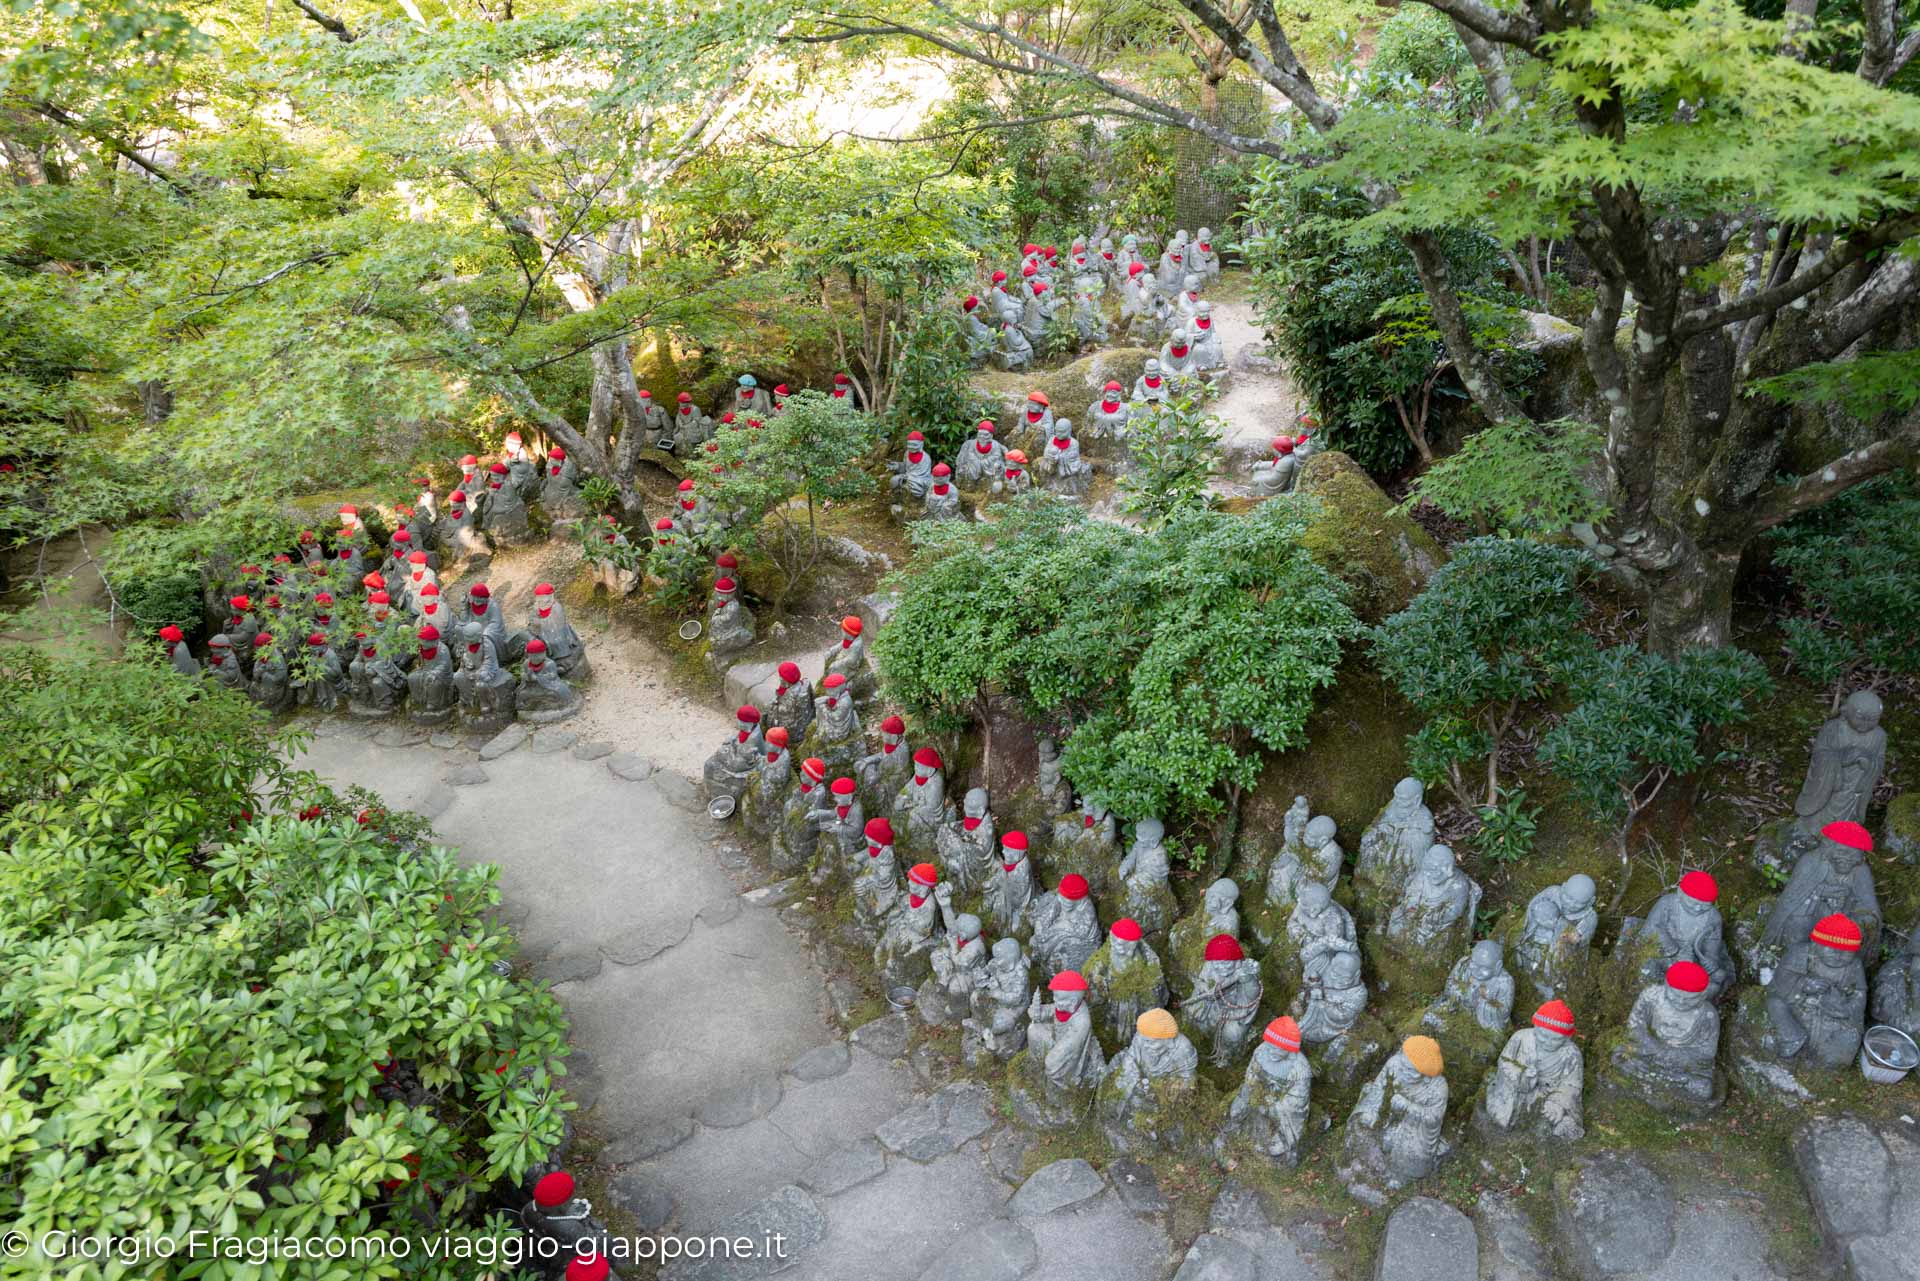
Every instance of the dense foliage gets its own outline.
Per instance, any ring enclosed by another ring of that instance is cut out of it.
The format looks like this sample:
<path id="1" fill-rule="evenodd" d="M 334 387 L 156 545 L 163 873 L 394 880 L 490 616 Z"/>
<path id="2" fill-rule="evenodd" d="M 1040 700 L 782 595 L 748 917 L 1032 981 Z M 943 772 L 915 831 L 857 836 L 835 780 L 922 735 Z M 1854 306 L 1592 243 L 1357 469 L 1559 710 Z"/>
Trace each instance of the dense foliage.
<path id="1" fill-rule="evenodd" d="M 510 944 L 482 915 L 499 899 L 494 873 L 423 845 L 424 823 L 324 792 L 285 765 L 263 719 L 243 698 L 188 682 L 156 663 L 57 664 L 28 649 L 0 652 L 8 697 L 0 708 L 0 948 L 8 978 L 0 987 L 0 1210 L 31 1238 L 46 1230 L 171 1238 L 184 1254 L 189 1229 L 247 1237 L 505 1235 L 506 1221 L 486 1217 L 492 1184 L 518 1178 L 558 1142 L 566 1103 L 557 1088 L 565 1027 L 555 1001 L 495 972 Z M 416 1247 L 410 1260 L 356 1259 L 351 1275 L 462 1277 L 472 1265 L 428 1261 Z M 243 1258 L 203 1259 L 192 1275 L 235 1280 L 264 1274 Z M 119 1261 L 105 1274 L 162 1278 L 188 1273 L 150 1258 Z M 272 1276 L 339 1277 L 341 1262 L 276 1261 Z"/>
<path id="2" fill-rule="evenodd" d="M 955 729 L 982 718 L 986 697 L 1009 694 L 1036 718 L 1063 726 L 1065 774 L 1079 791 L 1127 818 L 1211 815 L 1256 779 L 1263 753 L 1299 746 L 1316 692 L 1331 685 L 1343 643 L 1358 632 L 1338 582 L 1302 549 L 1303 503 L 1268 503 L 1246 517 L 1191 510 L 1144 534 L 1085 519 L 1075 508 L 1035 495 L 987 529 L 940 525 L 923 531 L 914 573 L 900 579 L 901 604 L 875 647 L 890 694 L 934 728 Z"/>
<path id="3" fill-rule="evenodd" d="M 1573 524 L 1596 524 L 1608 515 L 1597 473 L 1602 460 L 1603 435 L 1594 425 L 1578 422 L 1534 423 L 1523 419 L 1494 423 L 1470 435 L 1457 451 L 1441 459 L 1415 479 L 1409 490 L 1409 503 L 1424 500 L 1454 518 L 1470 522 L 1478 532 L 1546 538 L 1566 532 Z"/>
<path id="4" fill-rule="evenodd" d="M 1137 425 L 1130 423 L 1126 454 L 1132 467 L 1121 477 L 1122 506 L 1140 517 L 1149 528 L 1156 528 L 1182 513 L 1211 507 L 1214 496 L 1207 486 L 1220 464 L 1219 448 L 1225 425 L 1202 404 L 1185 398 L 1168 403 L 1161 411 Z"/>

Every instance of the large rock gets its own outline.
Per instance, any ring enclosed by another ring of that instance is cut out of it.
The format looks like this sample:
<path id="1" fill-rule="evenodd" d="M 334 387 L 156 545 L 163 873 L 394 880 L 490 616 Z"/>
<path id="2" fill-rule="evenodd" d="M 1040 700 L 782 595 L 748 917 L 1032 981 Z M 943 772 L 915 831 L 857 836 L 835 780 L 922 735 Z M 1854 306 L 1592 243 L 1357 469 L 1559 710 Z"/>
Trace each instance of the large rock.
<path id="1" fill-rule="evenodd" d="M 1823 1237 L 1838 1250 L 1856 1236 L 1880 1234 L 1888 1230 L 1893 1195 L 1892 1158 L 1877 1132 L 1857 1117 L 1845 1116 L 1834 1118 L 1817 1118 L 1806 1123 L 1792 1137 L 1791 1148 L 1800 1179 L 1813 1206 Z"/>
<path id="2" fill-rule="evenodd" d="M 987 1090 L 976 1082 L 960 1082 L 942 1088 L 927 1099 L 881 1124 L 874 1135 L 884 1147 L 907 1159 L 921 1163 L 931 1161 L 986 1133 L 992 1123 Z"/>
<path id="3" fill-rule="evenodd" d="M 1473 1223 L 1457 1209 L 1429 1197 L 1414 1197 L 1400 1204 L 1390 1215 L 1374 1271 L 1375 1281 L 1479 1281 L 1478 1242 Z"/>
<path id="4" fill-rule="evenodd" d="M 1055 1161 L 1039 1168 L 1021 1186 L 1009 1203 L 1009 1212 L 1017 1217 L 1038 1217 L 1080 1204 L 1100 1194 L 1106 1187 L 1106 1180 L 1084 1159 L 1073 1158 Z"/>
<path id="5" fill-rule="evenodd" d="M 801 1177 L 802 1184 L 815 1193 L 824 1196 L 834 1196 L 867 1182 L 883 1174 L 886 1167 L 885 1152 L 875 1139 L 864 1139 L 855 1143 L 836 1149 L 820 1159 Z"/>
<path id="6" fill-rule="evenodd" d="M 1252 1249 L 1226 1236 L 1209 1233 L 1201 1236 L 1191 1245 L 1172 1281 L 1257 1281 L 1256 1262 Z"/>
<path id="7" fill-rule="evenodd" d="M 1553 1271 L 1549 1253 L 1530 1220 L 1511 1195 L 1489 1190 L 1482 1194 L 1475 1206 L 1475 1216 L 1481 1239 L 1481 1252 L 1487 1272 L 1486 1281 L 1550 1281 Z"/>
<path id="8" fill-rule="evenodd" d="M 957 1239 L 937 1261 L 921 1274 L 920 1281 L 1018 1281 L 1037 1263 L 1038 1251 L 1034 1237 L 1027 1228 L 1005 1219 L 993 1219 Z"/>
<path id="9" fill-rule="evenodd" d="M 1395 510 L 1394 503 L 1354 460 L 1339 451 L 1323 451 L 1310 457 L 1299 472 L 1295 491 L 1315 498 L 1319 506 L 1302 541 L 1323 565 L 1354 587 L 1353 607 L 1364 620 L 1372 624 L 1406 607 L 1446 556 L 1438 541 L 1407 516 Z"/>
<path id="10" fill-rule="evenodd" d="M 1602 1152 L 1554 1178 L 1558 1199 L 1556 1220 L 1564 1262 L 1581 1281 L 1611 1281 L 1624 1275 L 1654 1270 L 1666 1259 L 1674 1244 L 1672 1192 L 1666 1180 L 1636 1156 L 1617 1152 Z"/>

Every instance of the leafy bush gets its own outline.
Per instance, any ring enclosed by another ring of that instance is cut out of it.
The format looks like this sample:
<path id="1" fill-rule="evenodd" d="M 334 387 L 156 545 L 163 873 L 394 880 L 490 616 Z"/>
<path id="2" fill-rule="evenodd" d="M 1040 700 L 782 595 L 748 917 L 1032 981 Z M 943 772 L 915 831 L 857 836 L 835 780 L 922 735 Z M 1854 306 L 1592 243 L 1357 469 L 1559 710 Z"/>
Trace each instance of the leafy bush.
<path id="1" fill-rule="evenodd" d="M 931 451 L 938 457 L 952 457 L 970 432 L 972 424 L 995 413 L 995 403 L 974 389 L 969 382 L 971 367 L 963 340 L 957 334 L 957 321 L 943 313 L 922 312 L 901 344 L 895 367 L 895 394 L 887 415 L 890 435 L 900 442 L 910 430 L 922 431 Z"/>
<path id="2" fill-rule="evenodd" d="M 1511 736 L 1538 713 L 1540 703 L 1563 683 L 1568 669 L 1592 651 L 1593 643 L 1579 628 L 1587 609 L 1578 587 L 1588 560 L 1579 552 L 1524 539 L 1478 538 L 1462 543 L 1409 607 L 1372 630 L 1373 656 L 1384 675 L 1428 720 L 1407 742 L 1413 771 L 1427 781 L 1446 780 L 1459 802 L 1471 808 L 1497 805 L 1500 795 L 1499 755 Z M 1466 770 L 1472 761 L 1484 760 L 1483 782 L 1470 782 Z"/>
<path id="3" fill-rule="evenodd" d="M 1394 408 L 1394 397 L 1418 399 L 1422 384 L 1443 358 L 1432 334 L 1414 335 L 1417 326 L 1400 300 L 1424 301 L 1411 255 L 1398 240 L 1376 234 L 1357 238 L 1352 229 L 1371 209 L 1360 192 L 1327 184 L 1311 169 L 1275 161 L 1256 168 L 1247 204 L 1254 230 L 1245 239 L 1256 308 L 1296 381 L 1309 395 L 1334 447 L 1344 450 L 1370 470 L 1382 473 L 1398 470 L 1415 446 Z M 1501 284 L 1505 267 L 1499 244 L 1479 232 L 1453 230 L 1440 233 L 1454 282 L 1470 305 L 1479 301 L 1477 326 L 1489 336 L 1506 332 L 1511 301 Z M 1458 395 L 1451 379 L 1433 384 L 1436 394 Z"/>
<path id="4" fill-rule="evenodd" d="M 1474 851 L 1484 860 L 1495 864 L 1520 862 L 1532 853 L 1540 807 L 1528 805 L 1524 787 L 1514 787 L 1498 803 L 1482 806 L 1478 813 L 1480 828 L 1471 840 Z"/>
<path id="5" fill-rule="evenodd" d="M 480 1219 L 494 1183 L 519 1179 L 558 1142 L 566 1103 L 555 1087 L 565 1026 L 555 1001 L 496 973 L 509 945 L 481 916 L 499 897 L 493 869 L 462 867 L 446 850 L 422 848 L 423 824 L 330 795 L 285 766 L 263 718 L 240 696 L 184 679 L 156 664 L 60 665 L 28 650 L 0 654 L 10 696 L 0 708 L 0 834 L 10 854 L 0 866 L 0 1028 L 0 1214 L 31 1239 L 48 1230 L 168 1238 L 184 1253 L 189 1228 L 252 1238 L 306 1236 L 504 1236 L 503 1218 Z M 207 1259 L 109 1269 L 107 1276 L 342 1276 L 339 1263 Z M 411 1263 L 356 1259 L 356 1277 L 470 1275 L 470 1265 L 429 1264 L 415 1247 Z"/>
<path id="6" fill-rule="evenodd" d="M 1610 510 L 1590 482 L 1590 472 L 1603 456 L 1604 438 L 1598 426 L 1571 420 L 1541 424 L 1519 420 L 1492 424 L 1468 436 L 1458 451 L 1439 460 L 1413 482 L 1407 504 L 1425 500 L 1453 518 L 1472 522 L 1481 534 L 1545 537 L 1564 532 L 1574 524 L 1604 521 Z"/>
<path id="7" fill-rule="evenodd" d="M 1219 465 L 1219 447 L 1224 429 L 1223 421 L 1189 398 L 1170 403 L 1130 433 L 1127 448 L 1132 467 L 1120 480 L 1123 509 L 1141 516 L 1147 528 L 1157 528 L 1181 513 L 1207 509 L 1214 499 L 1206 486 Z"/>
<path id="8" fill-rule="evenodd" d="M 1754 701 L 1768 693 L 1772 685 L 1759 659 L 1737 648 L 1689 649 L 1671 658 L 1624 645 L 1600 650 L 1570 673 L 1570 690 L 1577 703 L 1540 741 L 1539 760 L 1572 785 L 1575 795 L 1589 811 L 1613 825 L 1623 869 L 1630 868 L 1629 838 L 1636 821 L 1672 777 L 1689 774 L 1717 758 L 1711 755 L 1714 731 L 1749 719 Z M 1624 876 L 1614 906 L 1626 890 Z"/>
<path id="9" fill-rule="evenodd" d="M 1796 670 L 1831 686 L 1832 705 L 1836 712 L 1847 691 L 1862 683 L 1881 684 L 1890 676 L 1920 672 L 1920 488 L 1909 475 L 1883 477 L 1844 495 L 1809 516 L 1783 527 L 1777 535 L 1776 561 L 1791 574 L 1804 602 L 1805 614 L 1784 621 L 1787 654 Z"/>
<path id="10" fill-rule="evenodd" d="M 1036 718 L 1065 720 L 1064 772 L 1079 791 L 1127 818 L 1215 814 L 1257 778 L 1262 753 L 1300 745 L 1316 691 L 1331 684 L 1343 642 L 1359 631 L 1338 582 L 1302 548 L 1306 504 L 1267 504 L 1246 516 L 1187 511 L 1147 534 L 1087 519 L 1076 508 L 1033 494 L 1013 504 L 993 527 L 952 526 L 922 533 L 913 571 L 897 580 L 901 604 L 875 646 L 890 695 L 933 728 L 955 729 L 982 718 L 989 694 L 1010 693 Z"/>
<path id="11" fill-rule="evenodd" d="M 133 619 L 141 630 L 152 631 L 169 624 L 180 627 L 191 641 L 202 629 L 204 610 L 201 593 L 202 583 L 198 570 L 183 569 L 168 573 L 127 580 L 115 585 L 115 595 L 118 603 Z"/>

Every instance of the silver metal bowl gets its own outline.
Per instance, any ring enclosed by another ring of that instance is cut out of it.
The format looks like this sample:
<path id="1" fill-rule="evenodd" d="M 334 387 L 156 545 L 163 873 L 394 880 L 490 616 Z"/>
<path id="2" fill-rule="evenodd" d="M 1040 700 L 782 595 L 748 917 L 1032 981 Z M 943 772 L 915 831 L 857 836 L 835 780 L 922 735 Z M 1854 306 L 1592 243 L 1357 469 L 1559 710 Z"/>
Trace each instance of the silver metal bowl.
<path id="1" fill-rule="evenodd" d="M 678 634 L 681 639 L 687 641 L 693 641 L 701 635 L 703 628 L 702 622 L 697 619 L 687 619 L 678 630 Z"/>
<path id="2" fill-rule="evenodd" d="M 730 817 L 735 813 L 737 806 L 736 800 L 733 796 L 723 793 L 712 798 L 707 808 L 710 817 L 716 820 L 724 820 Z"/>

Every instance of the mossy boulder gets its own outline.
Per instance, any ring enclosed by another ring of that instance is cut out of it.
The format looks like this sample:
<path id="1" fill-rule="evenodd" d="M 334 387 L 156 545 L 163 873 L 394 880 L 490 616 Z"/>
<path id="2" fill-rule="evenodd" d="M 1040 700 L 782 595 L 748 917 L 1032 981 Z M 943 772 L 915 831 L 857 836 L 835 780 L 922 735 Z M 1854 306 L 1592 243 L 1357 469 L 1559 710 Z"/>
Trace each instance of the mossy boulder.
<path id="1" fill-rule="evenodd" d="M 1911 865 L 1920 864 L 1920 792 L 1906 792 L 1894 798 L 1888 805 L 1883 823 L 1881 845 L 1885 853 L 1898 858 Z"/>
<path id="2" fill-rule="evenodd" d="M 1227 1101 L 1217 1087 L 1201 1075 L 1190 1082 L 1169 1078 L 1140 1083 L 1129 1098 L 1122 1097 L 1116 1075 L 1111 1070 L 1098 1087 L 1096 1105 L 1106 1139 L 1115 1152 L 1157 1156 L 1172 1152 L 1196 1157 L 1208 1150 L 1225 1114 Z"/>
<path id="3" fill-rule="evenodd" d="M 1365 621 L 1373 624 L 1406 607 L 1447 557 L 1437 540 L 1395 507 L 1394 503 L 1355 460 L 1336 450 L 1312 455 L 1299 471 L 1294 492 L 1317 500 L 1318 508 L 1302 541 L 1322 564 L 1352 586 L 1354 611 Z"/>

